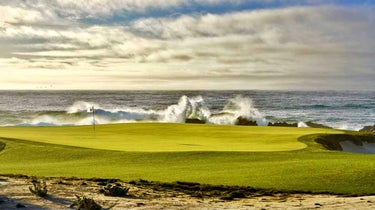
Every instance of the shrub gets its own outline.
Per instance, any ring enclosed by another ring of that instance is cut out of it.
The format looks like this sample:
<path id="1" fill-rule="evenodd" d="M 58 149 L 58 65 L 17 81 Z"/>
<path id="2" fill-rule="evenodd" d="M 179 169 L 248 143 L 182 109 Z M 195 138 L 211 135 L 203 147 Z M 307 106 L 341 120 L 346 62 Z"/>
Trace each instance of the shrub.
<path id="1" fill-rule="evenodd" d="M 25 205 L 21 203 L 17 203 L 16 206 L 16 208 L 26 208 L 26 206 Z"/>
<path id="2" fill-rule="evenodd" d="M 103 190 L 104 195 L 109 196 L 115 196 L 119 197 L 126 196 L 129 190 L 130 189 L 126 187 L 122 187 L 120 184 L 114 185 L 108 184 Z"/>
<path id="3" fill-rule="evenodd" d="M 226 196 L 220 198 L 221 200 L 225 200 L 230 201 L 235 199 L 236 198 L 245 198 L 246 196 L 244 191 L 234 191 L 230 193 Z"/>
<path id="4" fill-rule="evenodd" d="M 245 192 L 241 191 L 233 191 L 235 192 L 231 192 L 229 196 L 232 198 L 245 198 L 246 197 Z"/>
<path id="5" fill-rule="evenodd" d="M 90 198 L 86 198 L 85 196 L 79 197 L 81 196 L 76 195 L 77 198 L 76 207 L 77 205 L 76 209 L 79 210 L 83 209 L 88 210 L 100 210 L 103 208 L 98 204 L 94 201 L 94 200 Z"/>
<path id="6" fill-rule="evenodd" d="M 33 184 L 33 187 L 29 187 L 30 192 L 40 197 L 44 197 L 47 196 L 47 186 L 45 181 L 44 180 L 40 181 L 36 179 L 34 179 L 30 182 Z"/>

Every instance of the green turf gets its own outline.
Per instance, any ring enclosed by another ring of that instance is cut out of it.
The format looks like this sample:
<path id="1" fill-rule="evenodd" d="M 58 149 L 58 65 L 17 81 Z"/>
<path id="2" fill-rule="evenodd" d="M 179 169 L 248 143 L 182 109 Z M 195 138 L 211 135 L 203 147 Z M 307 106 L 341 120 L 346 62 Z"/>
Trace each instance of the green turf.
<path id="1" fill-rule="evenodd" d="M 186 124 L 163 124 L 157 123 L 151 124 L 143 123 L 137 124 L 125 124 L 105 125 L 97 126 L 95 135 L 91 126 L 63 127 L 25 127 L 21 128 L 17 127 L 12 127 L 0 128 L 0 137 L 23 139 L 40 142 L 73 146 L 97 149 L 124 151 L 149 152 L 164 152 L 169 151 L 171 152 L 184 151 L 286 151 L 303 149 L 307 146 L 296 139 L 301 136 L 316 133 L 337 133 L 337 131 L 320 129 L 269 127 L 257 127 L 233 126 L 204 125 Z"/>
<path id="2" fill-rule="evenodd" d="M 375 155 L 369 155 L 345 153 L 325 150 L 322 146 L 312 140 L 317 136 L 313 133 L 343 133 L 335 130 L 266 127 L 217 126 L 211 125 L 155 124 L 125 124 L 123 125 L 107 125 L 99 126 L 95 137 L 90 127 L 7 128 L 0 128 L 0 137 L 0 141 L 6 143 L 5 149 L 0 152 L 0 174 L 21 174 L 43 176 L 71 176 L 87 178 L 93 177 L 112 178 L 119 178 L 125 180 L 144 179 L 156 181 L 190 181 L 211 184 L 242 185 L 265 188 L 353 194 L 375 194 Z"/>

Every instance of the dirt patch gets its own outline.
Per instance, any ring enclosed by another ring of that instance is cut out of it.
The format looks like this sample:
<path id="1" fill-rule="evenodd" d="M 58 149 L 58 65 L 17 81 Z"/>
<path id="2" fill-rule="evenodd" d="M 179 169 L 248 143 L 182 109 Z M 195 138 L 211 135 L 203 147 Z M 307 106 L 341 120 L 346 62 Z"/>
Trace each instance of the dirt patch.
<path id="1" fill-rule="evenodd" d="M 211 195 L 195 196 L 184 192 L 186 187 L 188 192 L 193 192 L 195 187 L 198 193 L 197 183 L 178 182 L 162 187 L 161 183 L 157 185 L 154 183 L 143 180 L 143 183 L 126 183 L 119 180 L 95 179 L 75 179 L 51 178 L 46 180 L 48 188 L 48 196 L 44 198 L 37 197 L 28 190 L 30 183 L 30 178 L 23 176 L 16 177 L 0 176 L 0 209 L 15 209 L 22 205 L 30 209 L 72 209 L 71 205 L 77 200 L 76 195 L 92 198 L 104 208 L 119 209 L 229 209 L 288 209 L 292 208 L 305 209 L 371 209 L 375 208 L 375 196 L 349 197 L 342 197 L 335 195 L 310 194 L 294 193 L 290 194 L 284 193 L 272 193 L 272 195 L 248 195 L 244 192 L 235 191 L 232 195 L 231 201 L 224 199 L 223 194 L 226 194 L 227 188 L 221 189 L 217 189 L 218 195 Z M 117 184 L 124 186 L 129 187 L 128 195 L 123 197 L 114 197 L 106 196 L 99 191 L 108 183 Z M 207 189 L 203 194 L 213 191 Z"/>

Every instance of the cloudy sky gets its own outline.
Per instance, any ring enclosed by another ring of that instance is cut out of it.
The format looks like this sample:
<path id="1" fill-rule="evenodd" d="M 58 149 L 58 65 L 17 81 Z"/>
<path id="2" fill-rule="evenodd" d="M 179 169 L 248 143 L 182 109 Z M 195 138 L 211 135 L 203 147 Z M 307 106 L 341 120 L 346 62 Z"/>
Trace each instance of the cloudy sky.
<path id="1" fill-rule="evenodd" d="M 375 1 L 369 0 L 194 0 L 0 0 L 0 89 L 173 89 L 279 89 L 302 90 L 375 90 Z"/>

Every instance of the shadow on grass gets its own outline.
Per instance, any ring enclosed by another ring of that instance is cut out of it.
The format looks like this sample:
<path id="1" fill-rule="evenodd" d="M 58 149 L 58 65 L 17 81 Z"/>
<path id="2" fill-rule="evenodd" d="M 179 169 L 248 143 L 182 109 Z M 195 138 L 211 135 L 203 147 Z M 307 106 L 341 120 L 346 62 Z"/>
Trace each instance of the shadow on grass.
<path id="1" fill-rule="evenodd" d="M 5 149 L 6 144 L 2 142 L 0 142 L 0 152 Z"/>

